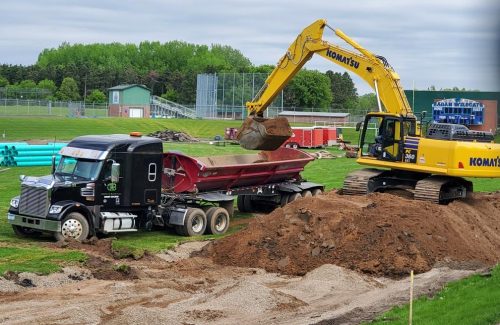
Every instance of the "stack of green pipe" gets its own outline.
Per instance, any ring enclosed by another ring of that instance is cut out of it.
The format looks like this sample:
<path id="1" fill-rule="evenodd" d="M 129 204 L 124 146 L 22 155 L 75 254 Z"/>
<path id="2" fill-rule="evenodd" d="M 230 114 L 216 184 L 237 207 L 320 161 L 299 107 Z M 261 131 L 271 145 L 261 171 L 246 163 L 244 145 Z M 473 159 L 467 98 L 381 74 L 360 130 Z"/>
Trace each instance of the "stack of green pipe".
<path id="1" fill-rule="evenodd" d="M 32 145 L 21 142 L 14 143 L 0 143 L 0 166 L 50 166 L 52 163 L 52 156 L 56 156 L 56 162 L 58 162 L 60 158 L 58 154 L 61 148 L 65 147 L 68 143 L 49 143 L 45 145 Z"/>

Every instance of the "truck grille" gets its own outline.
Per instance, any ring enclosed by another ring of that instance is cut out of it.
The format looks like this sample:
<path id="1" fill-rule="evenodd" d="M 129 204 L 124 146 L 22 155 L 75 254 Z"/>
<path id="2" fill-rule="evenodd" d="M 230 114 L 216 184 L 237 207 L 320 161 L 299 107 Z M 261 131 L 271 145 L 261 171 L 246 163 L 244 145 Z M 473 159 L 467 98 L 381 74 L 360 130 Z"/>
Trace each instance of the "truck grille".
<path id="1" fill-rule="evenodd" d="M 45 188 L 22 186 L 20 199 L 19 206 L 19 212 L 20 214 L 45 218 L 48 212 L 49 206 L 49 201 L 48 192 Z"/>

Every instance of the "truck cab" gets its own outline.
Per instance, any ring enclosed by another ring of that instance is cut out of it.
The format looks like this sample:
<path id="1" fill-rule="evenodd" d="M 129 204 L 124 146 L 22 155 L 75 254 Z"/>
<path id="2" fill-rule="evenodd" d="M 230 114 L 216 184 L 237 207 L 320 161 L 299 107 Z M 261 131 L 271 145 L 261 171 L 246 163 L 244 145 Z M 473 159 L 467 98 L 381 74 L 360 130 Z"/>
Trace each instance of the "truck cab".
<path id="1" fill-rule="evenodd" d="M 162 143 L 159 139 L 135 135 L 104 135 L 102 136 L 82 136 L 76 138 L 60 151 L 61 159 L 51 175 L 39 177 L 21 176 L 21 194 L 11 200 L 8 216 L 8 220 L 13 226 L 15 233 L 22 235 L 37 235 L 43 232 L 52 232 L 58 240 L 69 237 L 81 240 L 95 234 L 98 228 L 105 232 L 132 231 L 137 229 L 136 221 L 138 217 L 145 222 L 144 215 L 151 211 L 160 203 L 161 195 Z"/>

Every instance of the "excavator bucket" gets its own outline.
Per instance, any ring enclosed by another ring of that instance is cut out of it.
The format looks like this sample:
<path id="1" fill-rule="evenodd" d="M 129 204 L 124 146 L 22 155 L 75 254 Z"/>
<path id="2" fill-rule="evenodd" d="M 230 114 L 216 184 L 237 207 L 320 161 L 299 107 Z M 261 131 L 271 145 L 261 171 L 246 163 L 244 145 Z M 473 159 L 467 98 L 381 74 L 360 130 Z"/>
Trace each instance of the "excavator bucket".
<path id="1" fill-rule="evenodd" d="M 250 116 L 246 118 L 239 131 L 238 130 L 237 139 L 242 147 L 249 150 L 277 150 L 288 138 L 292 136 L 292 131 L 287 119 L 283 117 L 268 119 Z"/>

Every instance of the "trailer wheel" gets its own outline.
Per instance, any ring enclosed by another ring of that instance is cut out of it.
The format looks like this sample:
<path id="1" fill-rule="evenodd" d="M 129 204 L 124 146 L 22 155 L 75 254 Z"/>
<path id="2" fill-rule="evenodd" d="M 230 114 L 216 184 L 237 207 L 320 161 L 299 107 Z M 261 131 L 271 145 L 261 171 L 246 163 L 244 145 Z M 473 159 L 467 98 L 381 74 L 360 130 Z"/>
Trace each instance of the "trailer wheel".
<path id="1" fill-rule="evenodd" d="M 224 234 L 227 230 L 229 226 L 230 218 L 228 213 L 226 209 L 219 207 L 212 207 L 207 212 L 207 222 L 206 233 L 209 234 L 219 235 Z"/>
<path id="2" fill-rule="evenodd" d="M 301 197 L 302 197 L 301 194 L 302 193 L 294 193 L 290 195 L 288 199 L 288 203 L 290 203 L 296 200 Z"/>
<path id="3" fill-rule="evenodd" d="M 35 238 L 41 236 L 42 232 L 32 228 L 24 227 L 16 225 L 12 225 L 14 232 L 18 237 Z"/>
<path id="4" fill-rule="evenodd" d="M 195 236 L 202 235 L 205 231 L 207 224 L 207 220 L 205 212 L 201 209 L 197 208 L 189 208 L 186 214 L 185 220 L 184 221 L 184 225 L 180 226 L 176 226 L 176 232 L 181 235 L 186 236 Z"/>
<path id="5" fill-rule="evenodd" d="M 243 213 L 248 211 L 245 210 L 244 199 L 245 196 L 243 195 L 238 195 L 237 200 L 237 205 L 238 211 Z"/>
<path id="6" fill-rule="evenodd" d="M 281 196 L 280 203 L 280 207 L 284 207 L 288 202 L 289 198 L 289 194 L 282 193 Z"/>
<path id="7" fill-rule="evenodd" d="M 311 191 L 307 190 L 303 190 L 305 191 L 302 191 L 301 196 L 304 197 L 311 197 L 313 196 Z"/>
<path id="8" fill-rule="evenodd" d="M 55 240 L 74 239 L 80 241 L 86 239 L 89 235 L 89 225 L 87 219 L 81 214 L 77 212 L 72 212 L 63 218 L 61 225 L 61 232 L 54 233 Z"/>
<path id="9" fill-rule="evenodd" d="M 322 194 L 324 192 L 320 189 L 314 189 L 313 191 L 312 189 L 312 193 L 311 191 L 313 197 L 317 196 Z"/>
<path id="10" fill-rule="evenodd" d="M 253 207 L 251 197 L 251 195 L 239 195 L 237 199 L 237 203 L 238 209 L 240 212 L 251 212 L 253 211 Z"/>

